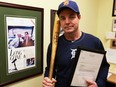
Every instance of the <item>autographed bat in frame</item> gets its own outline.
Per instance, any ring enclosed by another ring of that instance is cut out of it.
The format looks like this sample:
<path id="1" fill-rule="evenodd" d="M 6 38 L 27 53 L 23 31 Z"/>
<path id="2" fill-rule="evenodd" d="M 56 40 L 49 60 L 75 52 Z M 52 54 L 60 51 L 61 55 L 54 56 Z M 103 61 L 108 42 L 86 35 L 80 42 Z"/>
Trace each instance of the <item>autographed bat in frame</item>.
<path id="1" fill-rule="evenodd" d="M 60 25 L 59 20 L 57 14 L 58 13 L 55 13 L 55 17 L 53 30 L 52 35 L 52 50 L 51 55 L 50 68 L 49 73 L 49 77 L 52 81 L 53 72 L 54 66 L 54 64 L 56 53 L 58 41 L 60 30 Z"/>

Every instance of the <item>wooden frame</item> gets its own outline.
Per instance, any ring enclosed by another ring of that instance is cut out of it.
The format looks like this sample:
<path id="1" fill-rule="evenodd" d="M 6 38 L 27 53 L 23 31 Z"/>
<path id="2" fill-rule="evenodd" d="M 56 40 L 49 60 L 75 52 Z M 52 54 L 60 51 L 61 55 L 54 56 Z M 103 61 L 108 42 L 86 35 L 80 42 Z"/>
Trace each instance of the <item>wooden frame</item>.
<path id="1" fill-rule="evenodd" d="M 116 0 L 114 0 L 113 3 L 112 15 L 112 16 L 116 16 Z"/>
<path id="2" fill-rule="evenodd" d="M 52 36 L 54 24 L 55 12 L 56 14 L 57 10 L 53 10 L 52 8 L 51 13 L 51 19 L 50 23 L 51 21 L 50 31 L 51 35 L 50 36 L 50 40 L 52 40 Z M 60 30 L 59 36 L 63 35 L 64 32 L 61 27 Z"/>
<path id="3" fill-rule="evenodd" d="M 50 14 L 51 12 L 51 19 L 50 23 L 51 23 L 50 27 L 50 31 L 51 35 L 50 36 L 50 40 L 52 40 L 52 34 L 54 25 L 55 13 L 58 11 L 56 10 L 51 9 Z"/>
<path id="4" fill-rule="evenodd" d="M 0 26 L 0 46 L 1 50 L 0 55 L 0 86 L 1 86 L 14 82 L 30 77 L 35 76 L 33 75 L 38 75 L 43 73 L 43 19 L 44 9 L 35 7 L 21 5 L 8 3 L 2 2 L 0 2 Z M 18 41 L 22 43 L 20 44 L 20 43 L 17 44 L 19 45 L 15 47 L 14 44 L 11 46 L 10 42 L 14 43 L 13 42 L 16 37 L 16 34 L 18 38 L 23 39 Z M 27 35 L 28 33 L 28 40 L 24 38 L 25 33 Z M 28 45 L 26 45 L 22 44 L 27 41 Z M 29 45 L 29 41 L 31 41 L 31 45 Z M 12 36 L 14 37 L 11 37 Z"/>

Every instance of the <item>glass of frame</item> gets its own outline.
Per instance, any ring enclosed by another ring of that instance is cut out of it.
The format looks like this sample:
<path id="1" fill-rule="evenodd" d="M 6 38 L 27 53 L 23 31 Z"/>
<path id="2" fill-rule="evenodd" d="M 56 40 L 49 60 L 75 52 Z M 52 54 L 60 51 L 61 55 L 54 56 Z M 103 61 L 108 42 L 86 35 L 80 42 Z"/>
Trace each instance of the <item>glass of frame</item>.
<path id="1" fill-rule="evenodd" d="M 114 0 L 113 3 L 112 15 L 112 16 L 116 16 L 116 0 Z"/>
<path id="2" fill-rule="evenodd" d="M 1 34 L 0 39 L 0 60 L 0 86 L 4 85 L 20 80 L 36 75 L 42 74 L 43 72 L 43 15 L 44 9 L 42 8 L 33 7 L 14 4 L 2 2 L 0 2 L 0 36 Z"/>

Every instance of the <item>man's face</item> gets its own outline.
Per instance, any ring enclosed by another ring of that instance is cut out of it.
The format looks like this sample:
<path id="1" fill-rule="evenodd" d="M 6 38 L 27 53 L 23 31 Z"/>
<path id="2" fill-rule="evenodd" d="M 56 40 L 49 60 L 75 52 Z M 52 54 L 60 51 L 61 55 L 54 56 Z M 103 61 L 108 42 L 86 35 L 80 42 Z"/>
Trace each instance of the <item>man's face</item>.
<path id="1" fill-rule="evenodd" d="M 64 9 L 60 12 L 59 16 L 60 22 L 62 28 L 65 33 L 71 33 L 78 30 L 79 21 L 80 19 L 80 15 L 76 15 L 78 14 L 73 11 L 69 9 Z"/>

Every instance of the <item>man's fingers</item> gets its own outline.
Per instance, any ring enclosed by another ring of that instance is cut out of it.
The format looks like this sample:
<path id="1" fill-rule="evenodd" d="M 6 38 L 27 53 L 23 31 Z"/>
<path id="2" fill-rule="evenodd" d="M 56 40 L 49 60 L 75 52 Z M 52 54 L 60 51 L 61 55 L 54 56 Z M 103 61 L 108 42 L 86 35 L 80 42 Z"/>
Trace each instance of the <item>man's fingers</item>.
<path id="1" fill-rule="evenodd" d="M 52 82 L 54 83 L 58 82 L 53 78 L 52 77 Z"/>
<path id="2" fill-rule="evenodd" d="M 91 85 L 94 84 L 96 85 L 96 83 L 92 80 L 86 80 L 87 83 Z"/>
<path id="3" fill-rule="evenodd" d="M 54 86 L 56 82 L 56 81 L 53 77 L 51 81 L 48 77 L 45 77 L 43 81 L 43 87 L 54 87 Z"/>
<path id="4" fill-rule="evenodd" d="M 48 86 L 52 86 L 53 85 L 51 80 L 47 77 L 45 77 L 43 81 L 43 85 L 44 87 Z"/>
<path id="5" fill-rule="evenodd" d="M 98 87 L 95 81 L 91 80 L 86 80 L 86 81 L 88 85 L 88 87 Z"/>

